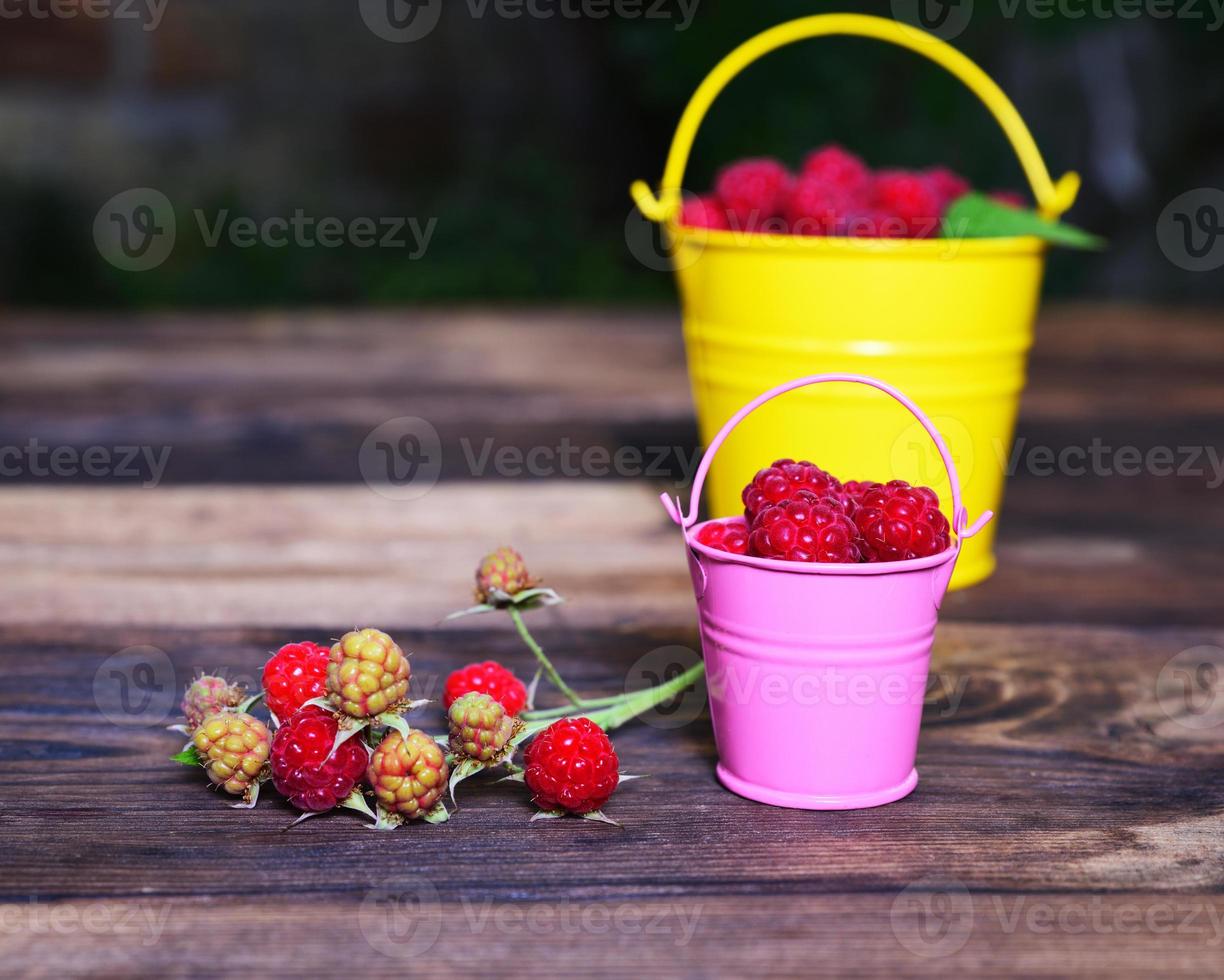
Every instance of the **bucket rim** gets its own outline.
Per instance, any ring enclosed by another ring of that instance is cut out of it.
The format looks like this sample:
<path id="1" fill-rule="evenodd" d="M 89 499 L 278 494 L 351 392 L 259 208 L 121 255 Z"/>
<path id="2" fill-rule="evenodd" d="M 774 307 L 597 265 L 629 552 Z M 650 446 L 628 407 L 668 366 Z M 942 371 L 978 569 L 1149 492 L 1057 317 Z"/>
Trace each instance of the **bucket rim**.
<path id="1" fill-rule="evenodd" d="M 886 255 L 912 258 L 937 256 L 950 260 L 960 255 L 1043 255 L 1048 249 L 1048 242 L 1034 235 L 973 238 L 901 238 L 826 236 L 809 236 L 764 232 L 699 228 L 679 224 L 675 218 L 665 221 L 668 232 L 678 244 L 700 238 L 702 248 L 711 247 L 729 251 L 759 251 L 850 255 L 866 257 Z"/>
<path id="2" fill-rule="evenodd" d="M 716 549 L 697 541 L 697 533 L 705 526 L 714 523 L 746 523 L 743 517 L 730 518 L 714 518 L 699 522 L 684 530 L 686 545 L 707 558 L 726 563 L 743 565 L 768 571 L 801 574 L 832 575 L 875 575 L 896 574 L 931 569 L 955 560 L 961 547 L 961 539 L 955 535 L 949 547 L 943 551 L 926 557 L 889 562 L 846 564 L 840 563 L 796 562 L 737 554 Z"/>

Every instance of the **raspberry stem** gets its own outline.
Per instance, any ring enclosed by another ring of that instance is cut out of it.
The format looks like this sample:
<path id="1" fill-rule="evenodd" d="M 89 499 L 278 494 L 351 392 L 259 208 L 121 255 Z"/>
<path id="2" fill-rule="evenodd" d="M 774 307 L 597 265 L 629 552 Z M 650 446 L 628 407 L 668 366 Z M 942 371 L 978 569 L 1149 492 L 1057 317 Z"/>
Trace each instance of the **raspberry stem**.
<path id="1" fill-rule="evenodd" d="M 581 697 L 562 679 L 542 649 L 529 632 L 518 608 L 512 604 L 506 608 L 524 642 L 534 655 L 548 678 L 559 691 L 570 701 L 573 706 L 582 707 L 586 704 Z"/>
<path id="2" fill-rule="evenodd" d="M 700 662 L 671 680 L 642 691 L 623 696 L 618 703 L 602 710 L 587 715 L 593 722 L 606 731 L 617 728 L 664 701 L 679 694 L 702 677 L 705 670 L 704 662 Z"/>
<path id="3" fill-rule="evenodd" d="M 703 662 L 695 665 L 680 675 L 666 682 L 644 690 L 586 703 L 585 707 L 601 704 L 606 706 L 595 712 L 575 711 L 573 706 L 531 713 L 522 717 L 528 724 L 515 742 L 522 742 L 562 718 L 586 717 L 606 731 L 617 728 L 666 700 L 679 694 L 703 676 L 705 667 Z"/>
<path id="4" fill-rule="evenodd" d="M 545 719 L 556 719 L 573 713 L 574 704 L 551 708 L 526 711 L 519 716 L 526 721 Z M 612 706 L 633 695 L 621 694 L 595 699 L 584 700 L 581 705 L 584 708 L 599 708 Z M 641 692 L 632 692 L 636 694 Z"/>

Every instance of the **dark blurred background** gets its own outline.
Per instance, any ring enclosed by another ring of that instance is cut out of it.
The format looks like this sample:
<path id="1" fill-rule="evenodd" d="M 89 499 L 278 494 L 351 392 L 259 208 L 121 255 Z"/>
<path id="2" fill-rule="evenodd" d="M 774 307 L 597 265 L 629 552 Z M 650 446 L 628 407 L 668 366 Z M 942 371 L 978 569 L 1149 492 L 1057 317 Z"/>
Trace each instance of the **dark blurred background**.
<path id="1" fill-rule="evenodd" d="M 553 16 L 511 16 L 494 0 L 448 0 L 429 36 L 403 44 L 378 35 L 369 3 L 265 0 L 7 0 L 0 24 L 0 297 L 6 305 L 123 308 L 495 301 L 638 303 L 674 298 L 671 278 L 644 267 L 626 247 L 627 187 L 638 176 L 656 183 L 678 114 L 700 80 L 719 58 L 756 31 L 792 17 L 847 8 L 849 4 L 766 0 L 644 0 L 641 17 L 595 16 L 599 3 L 540 3 Z M 1109 237 L 1110 248 L 1100 255 L 1054 254 L 1047 295 L 1203 303 L 1224 300 L 1224 276 L 1189 271 L 1162 255 L 1154 229 L 1162 209 L 1186 190 L 1224 186 L 1224 17 L 1208 3 L 959 0 L 953 43 L 981 64 L 1010 94 L 1032 129 L 1053 175 L 1077 168 L 1085 187 L 1068 220 Z M 750 69 L 717 104 L 698 143 L 688 187 L 703 189 L 719 164 L 739 156 L 772 153 L 794 163 L 813 145 L 834 139 L 862 153 L 872 165 L 950 165 L 983 189 L 1023 188 L 1022 175 L 1002 135 L 975 98 L 943 72 L 910 53 L 861 39 L 824 39 L 789 48 Z M 423 255 L 412 260 L 408 248 L 206 245 L 195 218 L 291 216 L 298 209 L 313 217 L 411 218 L 433 231 Z M 179 230 L 172 254 L 148 272 L 118 270 L 96 248 L 92 228 L 102 203 L 131 188 L 153 188 L 167 195 Z M 855 10 L 890 15 L 917 2 L 853 4 Z"/>

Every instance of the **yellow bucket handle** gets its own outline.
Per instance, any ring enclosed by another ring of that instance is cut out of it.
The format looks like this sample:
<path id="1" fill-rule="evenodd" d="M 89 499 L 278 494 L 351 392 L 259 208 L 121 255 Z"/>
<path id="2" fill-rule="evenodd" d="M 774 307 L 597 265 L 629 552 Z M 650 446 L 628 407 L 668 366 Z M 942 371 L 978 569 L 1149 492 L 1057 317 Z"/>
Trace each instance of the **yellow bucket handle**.
<path id="1" fill-rule="evenodd" d="M 1054 184 L 1030 132 L 1019 113 L 997 84 L 970 59 L 936 36 L 886 18 L 855 14 L 828 14 L 805 17 L 781 24 L 748 40 L 725 57 L 703 81 L 684 110 L 670 149 L 658 197 L 644 181 L 634 181 L 630 193 L 643 215 L 655 222 L 671 220 L 681 205 L 681 185 L 696 134 L 713 101 L 736 76 L 759 58 L 791 43 L 827 35 L 846 35 L 873 38 L 906 48 L 932 60 L 965 84 L 986 106 L 1009 139 L 1030 184 L 1040 212 L 1045 218 L 1056 219 L 1072 206 L 1080 186 L 1079 174 L 1069 171 Z"/>

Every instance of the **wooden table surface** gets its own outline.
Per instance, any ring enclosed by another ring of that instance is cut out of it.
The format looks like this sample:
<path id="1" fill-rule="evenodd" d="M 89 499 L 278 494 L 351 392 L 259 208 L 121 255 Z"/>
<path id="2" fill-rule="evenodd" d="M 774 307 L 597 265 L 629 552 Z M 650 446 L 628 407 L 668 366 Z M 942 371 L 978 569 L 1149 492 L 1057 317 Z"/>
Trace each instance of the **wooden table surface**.
<path id="1" fill-rule="evenodd" d="M 684 557 L 654 495 L 681 477 L 696 440 L 674 316 L 561 311 L 129 317 L 9 316 L 0 329 L 5 374 L 0 447 L 11 447 L 0 491 L 0 745 L 5 791 L 0 817 L 0 974 L 147 976 L 214 972 L 433 976 L 442 968 L 516 975 L 1217 975 L 1224 964 L 1224 635 L 1223 474 L 1224 316 L 1147 309 L 1074 307 L 1044 313 L 1018 433 L 1031 446 L 1167 447 L 1200 463 L 1170 475 L 1038 475 L 1023 468 L 1010 480 L 993 579 L 944 603 L 919 753 L 920 787 L 905 801 L 865 812 L 813 813 L 761 807 L 720 789 L 707 717 L 671 729 L 658 717 L 614 733 L 623 769 L 652 777 L 625 785 L 606 808 L 624 829 L 573 820 L 534 823 L 522 789 L 469 780 L 451 822 L 375 835 L 346 813 L 285 829 L 294 813 L 272 793 L 253 811 L 233 811 L 192 771 L 166 761 L 180 741 L 166 730 L 174 689 L 201 667 L 253 679 L 270 650 L 291 639 L 326 640 L 357 624 L 384 627 L 414 653 L 414 686 L 427 697 L 454 666 L 492 656 L 527 674 L 532 665 L 507 622 L 487 616 L 439 627 L 443 614 L 467 603 L 471 567 L 487 547 L 513 541 L 569 603 L 531 616 L 563 674 L 585 694 L 614 693 L 661 648 L 699 646 Z M 428 418 L 446 449 L 440 483 L 411 503 L 380 497 L 361 480 L 359 448 L 372 428 L 399 415 Z M 528 479 L 477 470 L 461 448 L 557 446 L 565 439 L 578 447 L 674 447 L 650 477 Z M 125 445 L 171 449 L 159 483 L 117 465 Z M 88 447 L 108 448 L 111 473 L 72 472 Z M 27 448 L 66 448 L 55 468 Z M 424 728 L 442 730 L 440 710 L 423 710 Z"/>

